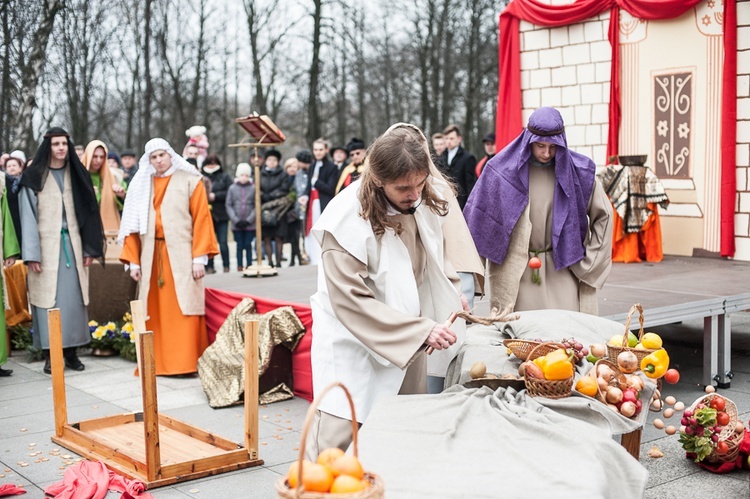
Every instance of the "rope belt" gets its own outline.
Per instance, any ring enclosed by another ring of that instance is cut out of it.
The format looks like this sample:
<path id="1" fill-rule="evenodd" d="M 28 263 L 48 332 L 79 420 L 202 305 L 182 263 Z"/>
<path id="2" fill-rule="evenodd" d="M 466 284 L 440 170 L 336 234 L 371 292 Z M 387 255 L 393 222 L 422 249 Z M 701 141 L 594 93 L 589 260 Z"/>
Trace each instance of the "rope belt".
<path id="1" fill-rule="evenodd" d="M 66 268 L 71 268 L 71 260 L 66 241 L 66 235 L 69 241 L 70 240 L 69 231 L 65 228 L 61 229 L 62 241 L 63 248 L 66 260 Z"/>
<path id="2" fill-rule="evenodd" d="M 157 260 L 158 276 L 157 283 L 159 288 L 163 287 L 164 283 L 163 274 L 163 268 L 162 250 L 161 246 L 165 244 L 165 238 L 155 238 L 156 246 L 156 256 Z"/>

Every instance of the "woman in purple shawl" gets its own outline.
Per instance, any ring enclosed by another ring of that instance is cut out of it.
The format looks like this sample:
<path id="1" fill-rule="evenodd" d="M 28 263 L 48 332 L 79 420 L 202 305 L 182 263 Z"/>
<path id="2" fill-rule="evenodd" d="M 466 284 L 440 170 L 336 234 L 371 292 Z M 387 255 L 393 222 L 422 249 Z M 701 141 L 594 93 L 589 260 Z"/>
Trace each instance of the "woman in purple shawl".
<path id="1" fill-rule="evenodd" d="M 489 161 L 468 200 L 464 213 L 479 254 L 489 260 L 489 282 L 491 305 L 501 308 L 515 303 L 515 310 L 550 309 L 574 310 L 593 314 L 597 314 L 596 289 L 602 288 L 611 267 L 611 206 L 602 188 L 595 179 L 595 165 L 591 159 L 568 149 L 562 116 L 555 108 L 545 107 L 537 109 L 530 117 L 527 128 L 511 143 Z M 535 256 L 541 261 L 541 267 L 533 270 L 528 264 Z"/>

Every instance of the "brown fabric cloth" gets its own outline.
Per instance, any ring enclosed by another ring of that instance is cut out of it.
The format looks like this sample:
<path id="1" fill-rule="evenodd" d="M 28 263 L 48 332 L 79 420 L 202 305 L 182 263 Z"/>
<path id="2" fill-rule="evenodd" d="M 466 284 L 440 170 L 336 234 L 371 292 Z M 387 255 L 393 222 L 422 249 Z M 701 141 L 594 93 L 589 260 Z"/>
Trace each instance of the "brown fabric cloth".
<path id="1" fill-rule="evenodd" d="M 198 361 L 198 373 L 211 407 L 218 408 L 239 403 L 244 392 L 244 323 L 248 320 L 259 319 L 259 375 L 263 375 L 269 365 L 273 349 L 278 345 L 282 345 L 293 351 L 306 331 L 291 307 L 281 307 L 265 314 L 256 314 L 255 302 L 250 298 L 245 298 L 232 310 L 217 333 L 215 342 L 208 347 Z M 289 387 L 280 388 L 278 386 L 260 395 L 260 403 L 265 404 L 288 399 L 294 395 Z"/>
<path id="2" fill-rule="evenodd" d="M 12 327 L 32 320 L 29 310 L 26 281 L 27 271 L 27 267 L 23 262 L 19 260 L 11 267 L 5 270 L 5 280 L 8 294 L 7 299 L 10 309 L 6 311 L 6 327 Z"/>

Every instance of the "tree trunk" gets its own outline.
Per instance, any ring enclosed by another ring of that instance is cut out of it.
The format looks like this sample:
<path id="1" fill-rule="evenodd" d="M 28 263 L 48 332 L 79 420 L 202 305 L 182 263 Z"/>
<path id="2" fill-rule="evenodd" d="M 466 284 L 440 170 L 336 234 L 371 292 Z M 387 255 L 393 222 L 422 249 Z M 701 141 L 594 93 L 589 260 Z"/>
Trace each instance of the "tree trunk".
<path id="1" fill-rule="evenodd" d="M 57 14 L 64 6 L 64 0 L 45 0 L 42 12 L 42 17 L 33 37 L 32 47 L 26 70 L 23 76 L 21 88 L 21 100 L 17 115 L 17 121 L 14 135 L 17 143 L 22 144 L 25 149 L 31 151 L 34 147 L 34 143 L 32 121 L 34 109 L 36 108 L 36 90 L 46 62 L 46 52 L 50 36 L 54 27 L 54 21 Z"/>
<path id="2" fill-rule="evenodd" d="M 144 18 L 144 74 L 146 87 L 143 102 L 143 130 L 144 136 L 141 140 L 146 140 L 151 137 L 151 106 L 154 95 L 154 91 L 150 68 L 151 60 L 151 19 L 153 0 L 146 0 Z"/>
<path id="3" fill-rule="evenodd" d="M 8 124 L 6 122 L 6 116 L 10 108 L 10 98 L 11 94 L 10 81 L 10 59 L 11 43 L 12 43 L 9 20 L 10 0 L 3 0 L 0 6 L 3 31 L 3 56 L 2 75 L 0 79 L 0 150 L 5 151 L 9 149 L 10 138 L 7 133 Z"/>
<path id="4" fill-rule="evenodd" d="M 322 10 L 322 0 L 313 0 L 315 7 L 313 15 L 314 26 L 313 35 L 313 47 L 312 60 L 309 73 L 310 79 L 308 101 L 307 105 L 308 109 L 308 129 L 306 135 L 309 144 L 321 136 L 320 118 L 318 94 L 320 67 L 321 28 Z"/>

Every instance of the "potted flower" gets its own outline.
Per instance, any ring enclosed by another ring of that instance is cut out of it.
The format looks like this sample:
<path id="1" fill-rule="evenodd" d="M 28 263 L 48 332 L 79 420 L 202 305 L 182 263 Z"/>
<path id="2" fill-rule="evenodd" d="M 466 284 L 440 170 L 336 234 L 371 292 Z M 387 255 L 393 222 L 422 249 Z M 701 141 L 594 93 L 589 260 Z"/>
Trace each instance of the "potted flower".
<path id="1" fill-rule="evenodd" d="M 119 351 L 120 357 L 133 361 L 136 361 L 136 356 L 135 333 L 130 313 L 126 313 L 123 317 L 123 324 L 119 329 L 116 340 L 115 348 Z"/>
<path id="2" fill-rule="evenodd" d="M 91 336 L 91 341 L 90 345 L 92 349 L 92 355 L 97 356 L 109 356 L 116 355 L 116 341 L 117 327 L 115 323 L 111 321 L 104 325 L 100 325 L 95 321 L 89 321 L 89 328 Z"/>

